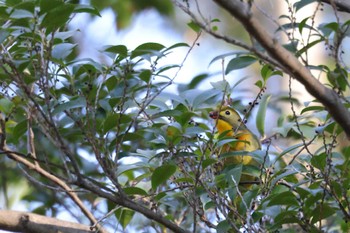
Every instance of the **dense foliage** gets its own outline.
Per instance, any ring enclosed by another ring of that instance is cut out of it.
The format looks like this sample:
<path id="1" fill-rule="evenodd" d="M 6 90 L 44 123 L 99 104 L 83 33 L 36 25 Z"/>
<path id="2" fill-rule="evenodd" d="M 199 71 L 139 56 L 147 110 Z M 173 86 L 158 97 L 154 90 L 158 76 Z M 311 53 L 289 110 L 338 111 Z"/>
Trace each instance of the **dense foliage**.
<path id="1" fill-rule="evenodd" d="M 212 59 L 214 63 L 229 59 L 221 81 L 211 83 L 212 87 L 204 91 L 197 88 L 202 81 L 210 79 L 210 75 L 194 76 L 187 85 L 173 83 L 186 58 L 173 65 L 162 65 L 168 54 L 182 48 L 187 48 L 190 53 L 193 46 L 182 43 L 167 47 L 155 41 L 143 44 L 132 50 L 123 45 L 105 46 L 100 53 L 107 58 L 103 62 L 96 59 L 78 59 L 73 37 L 77 31 L 69 31 L 67 25 L 74 15 L 85 12 L 99 17 L 99 13 L 93 6 L 68 3 L 60 0 L 38 1 L 8 0 L 0 4 L 0 39 L 1 47 L 0 78 L 1 82 L 0 103 L 0 147 L 1 191 L 4 204 L 0 207 L 10 209 L 15 197 L 10 191 L 27 179 L 25 194 L 18 197 L 28 206 L 28 211 L 55 217 L 64 212 L 82 223 L 94 225 L 97 219 L 102 226 L 112 230 L 131 229 L 157 232 L 166 227 L 176 231 L 182 229 L 195 232 L 215 231 L 221 232 L 245 230 L 249 232 L 280 231 L 284 228 L 290 233 L 299 228 L 307 232 L 330 231 L 349 231 L 350 209 L 349 199 L 350 177 L 349 171 L 350 151 L 342 129 L 316 98 L 302 102 L 293 96 L 292 79 L 273 59 L 262 59 L 263 50 L 231 52 Z M 349 107 L 349 71 L 342 60 L 342 40 L 348 36 L 350 21 L 342 22 L 337 21 L 316 25 L 314 12 L 300 20 L 293 16 L 309 3 L 314 2 L 316 13 L 322 5 L 315 1 L 300 1 L 293 5 L 289 3 L 290 14 L 281 16 L 282 22 L 277 32 L 289 38 L 284 46 L 308 68 L 317 74 L 324 85 L 336 91 L 345 107 Z M 247 80 L 241 79 L 235 83 L 228 83 L 224 77 L 232 71 L 252 66 L 259 67 L 260 72 L 255 84 L 249 91 L 254 97 L 247 106 L 234 98 L 232 104 L 252 126 L 254 121 L 263 143 L 263 149 L 248 153 L 260 163 L 260 168 L 240 165 L 226 168 L 222 167 L 222 159 L 232 156 L 238 156 L 245 152 L 230 152 L 219 156 L 222 145 L 238 143 L 236 139 L 215 134 L 215 122 L 209 120 L 208 113 L 224 100 L 231 102 L 231 96 Z M 326 64 L 311 63 L 309 50 L 320 44 L 325 44 L 331 53 Z M 288 93 L 269 94 L 269 78 L 278 76 L 289 81 Z M 242 190 L 238 184 L 242 173 L 254 174 L 259 180 L 248 190 Z M 265 130 L 265 114 L 272 105 L 277 127 L 272 130 Z M 193 17 L 189 25 L 200 37 L 203 27 Z M 209 33 L 216 34 L 220 19 L 210 21 Z M 171 228 L 169 222 L 179 226 Z"/>

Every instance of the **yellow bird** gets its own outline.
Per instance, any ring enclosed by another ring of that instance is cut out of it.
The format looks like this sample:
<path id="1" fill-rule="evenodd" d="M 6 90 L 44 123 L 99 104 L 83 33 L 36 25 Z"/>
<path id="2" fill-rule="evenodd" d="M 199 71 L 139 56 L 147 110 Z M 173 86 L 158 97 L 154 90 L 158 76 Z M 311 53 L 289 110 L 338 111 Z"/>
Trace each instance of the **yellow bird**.
<path id="1" fill-rule="evenodd" d="M 247 128 L 237 111 L 232 108 L 228 106 L 222 106 L 219 111 L 213 111 L 209 113 L 210 118 L 216 120 L 216 127 L 219 134 L 226 132 L 225 136 L 230 137 L 234 137 L 238 141 L 231 144 L 223 146 L 220 153 L 222 154 L 226 152 L 235 151 L 247 151 L 249 152 L 257 150 L 261 148 L 260 142 L 258 138 Z M 224 165 L 226 166 L 230 164 L 240 164 L 247 165 L 258 166 L 258 163 L 249 155 L 231 156 L 224 160 Z M 255 181 L 255 177 L 247 174 L 242 174 L 240 183 Z"/>

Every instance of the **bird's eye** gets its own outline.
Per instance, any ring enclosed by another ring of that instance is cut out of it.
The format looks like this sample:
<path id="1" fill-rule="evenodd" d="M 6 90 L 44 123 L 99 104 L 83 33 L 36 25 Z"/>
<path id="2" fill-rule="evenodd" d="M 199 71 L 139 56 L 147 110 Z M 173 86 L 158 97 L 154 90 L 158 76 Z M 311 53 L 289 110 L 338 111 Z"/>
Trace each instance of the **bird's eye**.
<path id="1" fill-rule="evenodd" d="M 227 110 L 225 113 L 226 115 L 230 115 L 230 111 Z"/>

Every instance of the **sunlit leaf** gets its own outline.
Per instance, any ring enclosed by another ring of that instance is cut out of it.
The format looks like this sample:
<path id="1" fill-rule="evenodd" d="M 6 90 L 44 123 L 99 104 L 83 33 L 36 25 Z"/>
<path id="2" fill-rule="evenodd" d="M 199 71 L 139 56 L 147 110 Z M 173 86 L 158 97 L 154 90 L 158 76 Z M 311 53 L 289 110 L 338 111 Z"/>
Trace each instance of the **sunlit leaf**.
<path id="1" fill-rule="evenodd" d="M 200 26 L 196 23 L 192 21 L 187 24 L 193 31 L 197 33 L 201 30 Z"/>
<path id="2" fill-rule="evenodd" d="M 259 107 L 258 112 L 256 118 L 256 122 L 257 128 L 261 136 L 264 137 L 265 133 L 265 119 L 267 107 L 269 101 L 271 97 L 271 95 L 265 95 L 261 100 L 259 103 Z"/>
<path id="3" fill-rule="evenodd" d="M 1 100 L 0 98 L 0 112 L 2 112 L 6 114 L 9 114 L 12 110 L 14 106 L 14 103 L 6 98 L 2 98 Z"/>

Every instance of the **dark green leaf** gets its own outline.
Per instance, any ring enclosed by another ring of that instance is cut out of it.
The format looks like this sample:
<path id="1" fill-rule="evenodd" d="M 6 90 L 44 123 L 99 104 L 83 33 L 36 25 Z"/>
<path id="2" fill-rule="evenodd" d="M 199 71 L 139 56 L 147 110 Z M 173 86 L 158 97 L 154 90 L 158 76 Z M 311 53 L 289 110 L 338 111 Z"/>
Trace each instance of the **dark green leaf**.
<path id="1" fill-rule="evenodd" d="M 174 49 L 174 48 L 183 47 L 188 47 L 190 46 L 186 43 L 178 43 L 171 45 L 171 46 L 166 48 L 164 51 L 168 51 Z"/>
<path id="2" fill-rule="evenodd" d="M 216 159 L 211 158 L 203 160 L 202 164 L 202 168 L 203 170 L 208 167 L 218 162 Z"/>
<path id="3" fill-rule="evenodd" d="M 275 195 L 269 197 L 271 198 L 268 204 L 268 206 L 279 205 L 293 206 L 297 206 L 299 205 L 297 200 L 295 196 L 291 191 L 284 191 L 286 192 L 279 193 Z"/>
<path id="4" fill-rule="evenodd" d="M 15 127 L 13 130 L 13 137 L 17 140 L 18 140 L 24 135 L 27 130 L 27 127 L 28 121 L 26 120 L 19 122 Z"/>
<path id="5" fill-rule="evenodd" d="M 228 233 L 230 229 L 231 231 L 232 229 L 232 228 L 228 221 L 229 220 L 224 220 L 220 222 L 219 222 L 216 228 L 216 233 Z"/>
<path id="6" fill-rule="evenodd" d="M 293 40 L 286 44 L 283 44 L 283 47 L 289 51 L 293 53 L 296 53 L 297 51 L 297 49 L 299 42 L 298 40 Z"/>
<path id="7" fill-rule="evenodd" d="M 152 187 L 153 190 L 157 189 L 157 187 L 167 181 L 176 171 L 176 166 L 172 164 L 165 164 L 155 169 L 155 170 L 152 175 L 151 179 Z"/>
<path id="8" fill-rule="evenodd" d="M 206 73 L 198 75 L 191 79 L 190 83 L 188 84 L 188 88 L 191 89 L 197 88 L 200 83 L 206 79 L 210 77 L 210 75 Z"/>
<path id="9" fill-rule="evenodd" d="M 299 1 L 295 3 L 294 3 L 293 7 L 295 8 L 296 12 L 298 11 L 307 5 L 308 5 L 316 1 L 317 0 L 301 0 Z"/>
<path id="10" fill-rule="evenodd" d="M 324 38 L 321 38 L 321 39 L 310 42 L 305 46 L 296 52 L 298 53 L 294 54 L 298 57 L 302 55 L 304 53 L 309 49 L 315 45 L 319 44 L 319 43 L 324 41 Z"/>
<path id="11" fill-rule="evenodd" d="M 303 108 L 300 114 L 302 115 L 304 113 L 310 111 L 314 112 L 313 113 L 317 111 L 321 111 L 325 110 L 324 106 L 308 106 L 310 107 Z"/>
<path id="12" fill-rule="evenodd" d="M 311 160 L 311 164 L 315 167 L 323 171 L 324 170 L 327 163 L 327 154 L 325 153 L 321 153 L 323 154 L 317 155 L 312 156 Z"/>
<path id="13" fill-rule="evenodd" d="M 63 112 L 67 110 L 73 109 L 76 108 L 81 108 L 86 107 L 86 99 L 83 97 L 75 97 L 70 100 L 64 103 L 60 104 L 54 108 L 53 113 L 53 115 Z"/>
<path id="14" fill-rule="evenodd" d="M 120 58 L 126 58 L 128 54 L 128 50 L 126 46 L 122 45 L 114 45 L 112 46 L 107 46 L 103 47 L 103 51 L 107 54 L 110 55 L 111 58 L 114 59 L 117 57 L 115 56 L 120 56 Z"/>
<path id="15" fill-rule="evenodd" d="M 298 212 L 293 210 L 291 211 L 283 211 L 276 216 L 275 219 L 275 225 L 272 227 L 275 227 L 277 232 L 281 228 L 283 224 L 288 224 L 299 223 L 300 221 L 297 216 L 298 216 Z"/>
<path id="16" fill-rule="evenodd" d="M 75 9 L 74 7 L 74 12 L 79 13 L 87 13 L 97 16 L 101 17 L 101 16 L 98 10 L 94 7 L 90 5 L 80 4 L 76 4 Z"/>
<path id="17" fill-rule="evenodd" d="M 146 196 L 148 194 L 145 190 L 138 187 L 127 187 L 123 189 L 126 194 L 129 195 L 139 195 Z"/>
<path id="18" fill-rule="evenodd" d="M 120 114 L 109 114 L 106 118 L 103 125 L 103 132 L 105 133 L 112 129 L 113 128 L 117 127 L 118 120 L 120 116 L 118 115 Z"/>
<path id="19" fill-rule="evenodd" d="M 311 17 L 307 17 L 305 18 L 300 22 L 298 26 L 299 30 L 299 32 L 301 35 L 304 28 L 304 25 L 305 27 L 307 20 Z"/>
<path id="20" fill-rule="evenodd" d="M 139 76 L 141 80 L 142 80 L 147 83 L 149 83 L 150 80 L 152 76 L 152 71 L 150 70 L 143 70 L 140 74 Z"/>
<path id="21" fill-rule="evenodd" d="M 125 208 L 119 208 L 115 211 L 115 215 L 118 221 L 123 228 L 124 229 L 125 229 L 132 219 L 134 215 L 135 212 L 129 209 Z"/>
<path id="22" fill-rule="evenodd" d="M 165 46 L 161 44 L 152 42 L 148 42 L 150 43 L 145 43 L 139 46 L 131 52 L 131 54 L 130 58 L 133 59 L 133 58 L 147 54 L 153 56 L 158 56 L 162 55 L 158 52 L 165 48 Z"/>
<path id="23" fill-rule="evenodd" d="M 47 33 L 48 33 L 66 24 L 67 24 L 68 21 L 74 9 L 74 5 L 65 3 L 61 2 L 63 1 L 51 0 L 49 1 L 43 0 L 40 2 L 48 2 L 48 4 L 42 4 L 41 11 L 45 13 L 47 9 L 47 12 L 42 21 L 41 26 L 46 29 Z M 54 8 L 53 5 L 57 5 Z M 53 3 L 52 5 L 50 4 Z"/>
<path id="24" fill-rule="evenodd" d="M 250 56 L 240 56 L 235 58 L 234 58 L 230 60 L 226 68 L 225 73 L 226 75 L 232 71 L 235 70 L 244 68 L 256 62 L 258 60 L 254 57 Z"/>
<path id="25" fill-rule="evenodd" d="M 311 224 L 315 224 L 315 223 L 332 215 L 335 214 L 335 210 L 327 204 L 325 203 L 320 203 L 320 205 L 319 203 L 313 212 L 312 212 L 313 214 L 311 222 Z"/>

